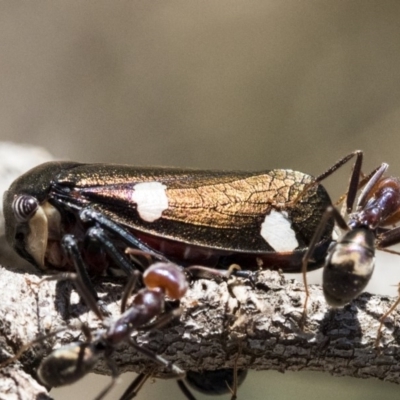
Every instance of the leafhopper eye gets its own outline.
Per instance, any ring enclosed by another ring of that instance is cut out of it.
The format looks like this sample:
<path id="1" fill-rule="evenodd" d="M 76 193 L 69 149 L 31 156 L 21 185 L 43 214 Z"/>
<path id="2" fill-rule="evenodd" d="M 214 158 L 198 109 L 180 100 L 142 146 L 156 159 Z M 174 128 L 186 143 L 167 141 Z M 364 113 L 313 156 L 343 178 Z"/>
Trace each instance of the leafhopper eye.
<path id="1" fill-rule="evenodd" d="M 21 222 L 25 222 L 29 220 L 33 216 L 37 210 L 39 206 L 39 204 L 36 198 L 32 196 L 28 195 L 20 195 L 15 198 L 13 202 L 12 207 L 14 213 L 17 220 Z"/>

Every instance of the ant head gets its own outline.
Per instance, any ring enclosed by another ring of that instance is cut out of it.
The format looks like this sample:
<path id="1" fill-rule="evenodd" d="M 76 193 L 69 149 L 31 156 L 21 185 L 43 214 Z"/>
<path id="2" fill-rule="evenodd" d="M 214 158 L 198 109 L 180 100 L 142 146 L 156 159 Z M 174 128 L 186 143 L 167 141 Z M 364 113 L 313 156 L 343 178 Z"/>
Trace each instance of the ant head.
<path id="1" fill-rule="evenodd" d="M 143 274 L 143 281 L 148 289 L 155 289 L 159 288 L 171 298 L 175 300 L 181 299 L 185 294 L 188 288 L 188 282 L 182 268 L 175 264 L 163 262 L 157 262 L 149 267 Z"/>

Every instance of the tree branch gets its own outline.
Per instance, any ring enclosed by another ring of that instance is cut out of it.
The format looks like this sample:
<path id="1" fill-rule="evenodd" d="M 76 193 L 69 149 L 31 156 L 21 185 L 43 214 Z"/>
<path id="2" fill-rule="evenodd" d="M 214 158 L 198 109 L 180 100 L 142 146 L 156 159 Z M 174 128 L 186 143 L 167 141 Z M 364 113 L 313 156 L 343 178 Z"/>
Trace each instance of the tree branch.
<path id="1" fill-rule="evenodd" d="M 240 368 L 288 370 L 308 370 L 327 371 L 335 375 L 365 378 L 373 377 L 399 383 L 398 367 L 400 359 L 399 341 L 400 335 L 396 322 L 400 315 L 396 309 L 386 321 L 379 352 L 374 345 L 380 318 L 395 299 L 365 294 L 344 309 L 332 310 L 326 306 L 319 286 L 310 286 L 311 296 L 307 320 L 304 329 L 300 328 L 304 295 L 304 286 L 271 271 L 262 271 L 254 274 L 252 280 L 235 279 L 219 283 L 208 280 L 198 280 L 193 282 L 188 293 L 181 302 L 182 317 L 165 329 L 138 333 L 135 338 L 137 342 L 172 361 L 185 370 L 211 370 L 233 366 L 236 360 Z M 20 368 L 33 375 L 40 360 L 54 348 L 83 338 L 80 327 L 81 323 L 87 323 L 91 330 L 101 329 L 105 326 L 81 303 L 70 282 L 45 281 L 40 287 L 31 283 L 41 279 L 37 276 L 0 269 L 0 334 L 1 360 L 8 358 L 17 352 L 23 344 L 70 324 L 68 329 L 27 350 L 18 362 L 1 369 L 0 393 L 29 391 L 27 398 L 37 398 L 40 392 L 44 397 L 47 392 L 30 379 L 28 375 L 15 372 Z M 112 357 L 120 371 L 151 371 L 155 376 L 162 377 L 165 372 L 124 342 L 118 347 Z M 119 299 L 123 289 L 118 283 L 98 283 L 96 288 L 114 317 L 119 315 Z M 110 374 L 104 360 L 100 360 L 94 369 L 97 373 Z"/>

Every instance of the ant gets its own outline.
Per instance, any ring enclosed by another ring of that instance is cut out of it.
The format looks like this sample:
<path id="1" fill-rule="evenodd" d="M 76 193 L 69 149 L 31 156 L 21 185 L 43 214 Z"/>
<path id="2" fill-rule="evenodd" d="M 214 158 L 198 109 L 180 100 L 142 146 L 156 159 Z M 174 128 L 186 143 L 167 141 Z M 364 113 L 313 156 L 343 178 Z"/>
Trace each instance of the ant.
<path id="1" fill-rule="evenodd" d="M 183 377 L 186 373 L 171 362 L 134 342 L 130 335 L 136 330 L 158 328 L 165 325 L 180 314 L 180 310 L 176 309 L 169 312 L 164 312 L 166 296 L 173 300 L 181 300 L 188 288 L 188 283 L 182 268 L 175 264 L 163 262 L 157 262 L 148 267 L 143 274 L 142 279 L 145 286 L 137 292 L 131 305 L 127 307 L 128 299 L 137 283 L 138 273 L 133 274 L 129 280 L 121 300 L 121 315 L 106 328 L 96 331 L 93 338 L 87 326 L 83 325 L 82 330 L 86 337 L 86 341 L 80 341 L 67 345 L 55 350 L 43 359 L 37 370 L 38 379 L 47 387 L 56 387 L 71 384 L 79 380 L 92 370 L 100 358 L 104 357 L 112 375 L 112 380 L 95 399 L 101 400 L 113 387 L 119 374 L 116 366 L 110 357 L 118 344 L 128 341 L 136 350 L 162 366 L 177 377 Z M 24 346 L 23 350 L 16 355 L 1 365 L 4 366 L 17 359 L 28 346 Z M 98 310 L 97 315 L 102 315 Z M 91 305 L 97 303 L 93 301 Z"/>
<path id="2" fill-rule="evenodd" d="M 363 292 L 371 277 L 375 266 L 375 250 L 381 250 L 395 254 L 400 254 L 386 248 L 400 242 L 400 227 L 384 228 L 389 225 L 394 225 L 400 221 L 400 179 L 393 177 L 383 177 L 389 164 L 383 163 L 369 174 L 361 179 L 361 170 L 363 153 L 359 151 L 354 153 L 356 160 L 352 172 L 346 198 L 345 212 L 348 216 L 347 223 L 342 214 L 333 206 L 328 207 L 323 216 L 303 260 L 302 270 L 306 289 L 305 312 L 309 294 L 306 283 L 307 265 L 315 245 L 318 241 L 327 222 L 332 216 L 341 230 L 345 231 L 337 241 L 332 243 L 328 251 L 323 269 L 323 293 L 328 304 L 334 307 L 342 307 L 357 297 Z M 384 319 L 390 314 L 400 301 L 400 294 L 399 298 L 389 311 L 381 317 L 377 337 L 377 344 L 379 340 Z M 363 188 L 358 197 L 354 213 L 353 208 L 359 188 Z"/>

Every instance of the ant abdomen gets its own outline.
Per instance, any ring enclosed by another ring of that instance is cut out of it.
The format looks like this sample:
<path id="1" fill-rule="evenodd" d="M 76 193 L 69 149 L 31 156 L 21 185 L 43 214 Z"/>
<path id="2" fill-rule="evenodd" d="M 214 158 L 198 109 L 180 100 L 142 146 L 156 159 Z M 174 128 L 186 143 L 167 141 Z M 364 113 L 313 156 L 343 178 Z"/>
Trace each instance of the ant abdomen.
<path id="1" fill-rule="evenodd" d="M 335 307 L 342 307 L 363 292 L 371 277 L 374 269 L 375 241 L 375 236 L 372 230 L 360 228 L 359 229 L 351 230 L 344 235 L 341 240 L 334 244 L 327 258 L 325 267 L 323 273 L 323 290 L 325 298 L 328 304 Z"/>
<path id="2" fill-rule="evenodd" d="M 79 380 L 86 374 L 91 371 L 100 357 L 101 353 L 94 352 L 91 348 L 89 344 L 84 344 L 80 342 L 75 342 L 55 350 L 51 353 L 51 357 L 46 357 L 41 363 L 38 369 L 37 373 L 40 380 L 43 384 L 49 387 L 57 387 L 71 384 Z M 76 360 L 82 360 L 79 362 Z"/>

